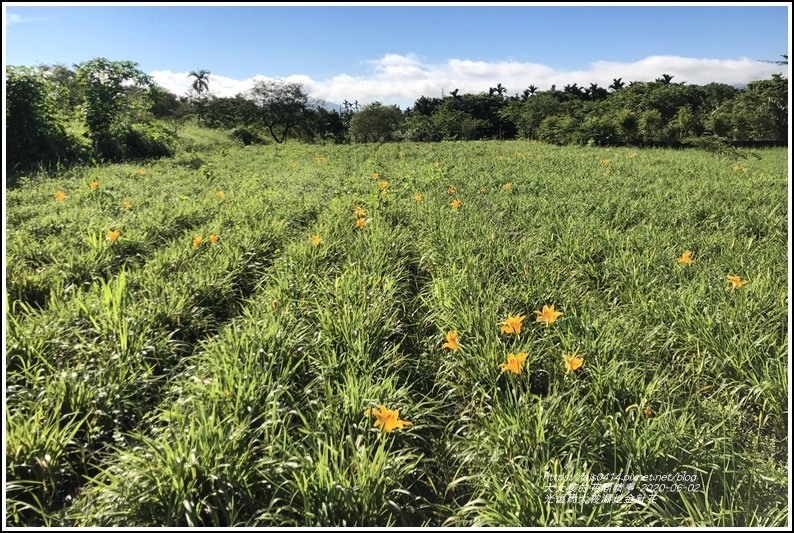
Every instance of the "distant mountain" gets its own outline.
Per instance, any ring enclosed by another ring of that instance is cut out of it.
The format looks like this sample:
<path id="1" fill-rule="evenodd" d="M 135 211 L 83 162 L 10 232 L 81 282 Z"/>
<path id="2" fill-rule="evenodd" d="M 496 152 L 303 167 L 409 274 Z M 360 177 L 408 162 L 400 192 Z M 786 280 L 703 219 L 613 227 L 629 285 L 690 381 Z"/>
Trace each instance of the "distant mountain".
<path id="1" fill-rule="evenodd" d="M 313 108 L 322 108 L 328 111 L 333 111 L 340 112 L 343 106 L 342 105 L 320 99 L 315 98 L 311 98 L 308 103 L 308 107 Z"/>

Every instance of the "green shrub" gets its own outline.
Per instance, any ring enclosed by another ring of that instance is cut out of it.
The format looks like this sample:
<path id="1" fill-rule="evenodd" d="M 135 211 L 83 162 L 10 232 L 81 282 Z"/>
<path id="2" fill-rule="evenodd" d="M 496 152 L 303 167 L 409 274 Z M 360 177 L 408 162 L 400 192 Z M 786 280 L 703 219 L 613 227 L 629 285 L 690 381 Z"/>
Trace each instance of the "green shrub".
<path id="1" fill-rule="evenodd" d="M 6 163 L 9 170 L 24 170 L 36 167 L 48 167 L 56 163 L 64 163 L 78 159 L 85 155 L 84 146 L 78 137 L 68 132 L 58 117 L 54 96 L 56 89 L 53 83 L 47 80 L 38 69 L 24 67 L 6 66 L 6 73 Z"/>
<path id="2" fill-rule="evenodd" d="M 257 144 L 262 143 L 262 139 L 254 132 L 244 126 L 238 126 L 231 130 L 231 137 L 242 142 L 246 146 L 256 143 Z"/>
<path id="3" fill-rule="evenodd" d="M 158 122 L 154 121 L 147 124 L 133 124 L 127 127 L 123 133 L 120 140 L 122 141 L 124 150 L 124 159 L 130 159 L 156 157 L 169 157 L 173 155 L 174 151 L 174 137 L 172 133 L 168 131 L 164 125 Z"/>

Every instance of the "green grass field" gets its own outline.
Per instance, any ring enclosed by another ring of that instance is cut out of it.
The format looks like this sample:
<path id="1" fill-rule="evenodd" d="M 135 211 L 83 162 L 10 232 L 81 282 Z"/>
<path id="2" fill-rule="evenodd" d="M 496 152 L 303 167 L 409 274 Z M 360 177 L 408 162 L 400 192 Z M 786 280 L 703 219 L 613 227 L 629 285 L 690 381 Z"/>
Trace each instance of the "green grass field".
<path id="1" fill-rule="evenodd" d="M 237 146 L 221 134 L 194 129 L 174 159 L 69 170 L 6 191 L 6 509 L 8 525 L 140 526 L 786 526 L 788 517 L 788 154 L 783 148 L 727 156 L 691 150 L 557 147 L 524 141 L 326 146 Z M 536 312 L 551 306 L 562 315 L 546 324 Z M 566 369 L 565 355 L 582 362 L 575 370 Z M 747 282 L 735 288 L 728 275 Z"/>

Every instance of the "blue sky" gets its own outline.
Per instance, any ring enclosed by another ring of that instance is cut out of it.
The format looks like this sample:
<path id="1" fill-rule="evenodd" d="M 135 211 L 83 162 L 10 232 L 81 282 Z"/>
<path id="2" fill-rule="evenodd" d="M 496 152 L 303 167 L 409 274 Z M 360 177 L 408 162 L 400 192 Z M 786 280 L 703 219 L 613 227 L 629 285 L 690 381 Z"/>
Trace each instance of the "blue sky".
<path id="1" fill-rule="evenodd" d="M 32 66 L 55 63 L 71 65 L 97 57 L 134 61 L 160 85 L 181 96 L 189 89 L 188 71 L 202 69 L 211 70 L 210 91 L 219 96 L 230 96 L 249 88 L 255 79 L 276 78 L 300 82 L 311 96 L 338 103 L 346 99 L 409 106 L 420 96 L 440 96 L 458 87 L 461 93 L 486 91 L 500 82 L 514 95 L 533 83 L 542 90 L 571 83 L 609 85 L 614 79 L 650 81 L 666 73 L 691 84 L 720 82 L 740 85 L 781 71 L 788 76 L 788 68 L 756 60 L 778 60 L 789 51 L 791 15 L 788 3 L 701 5 L 694 4 L 613 6 L 520 4 L 390 5 L 210 4 L 47 5 L 6 2 L 4 8 L 4 64 Z"/>

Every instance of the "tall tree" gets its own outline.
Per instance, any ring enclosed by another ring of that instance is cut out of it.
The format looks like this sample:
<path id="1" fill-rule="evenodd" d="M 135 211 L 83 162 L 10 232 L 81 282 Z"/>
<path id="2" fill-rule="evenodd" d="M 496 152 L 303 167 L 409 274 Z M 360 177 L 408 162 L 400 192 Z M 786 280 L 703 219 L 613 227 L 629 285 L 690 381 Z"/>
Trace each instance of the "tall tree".
<path id="1" fill-rule="evenodd" d="M 53 64 L 40 66 L 41 73 L 58 88 L 55 97 L 59 111 L 65 114 L 70 115 L 78 111 L 83 99 L 82 91 L 76 79 L 76 72 L 62 64 Z"/>
<path id="2" fill-rule="evenodd" d="M 397 106 L 385 106 L 378 102 L 373 102 L 355 113 L 351 119 L 349 132 L 351 139 L 355 142 L 383 142 L 391 140 L 394 134 L 400 126 L 402 121 L 402 114 Z"/>
<path id="3" fill-rule="evenodd" d="M 617 91 L 621 89 L 625 86 L 625 84 L 622 80 L 622 78 L 614 78 L 612 84 L 610 84 L 608 88 L 614 91 Z"/>
<path id="4" fill-rule="evenodd" d="M 489 88 L 489 96 L 497 95 L 501 97 L 503 97 L 507 90 L 501 83 L 498 83 L 496 87 L 493 87 Z"/>
<path id="5" fill-rule="evenodd" d="M 139 64 L 129 61 L 110 61 L 104 58 L 96 58 L 77 65 L 76 79 L 82 90 L 84 101 L 83 106 L 87 125 L 92 138 L 96 142 L 101 154 L 103 145 L 108 141 L 112 124 L 123 122 L 128 123 L 135 120 L 126 120 L 139 112 L 143 106 L 140 96 L 154 85 L 152 78 L 137 68 Z M 148 101 L 145 106 L 147 110 L 150 104 Z"/>
<path id="6" fill-rule="evenodd" d="M 412 111 L 415 114 L 419 114 L 427 116 L 431 116 L 442 104 L 442 99 L 434 97 L 420 96 L 415 102 Z"/>
<path id="7" fill-rule="evenodd" d="M 196 92 L 199 97 L 203 95 L 204 93 L 209 91 L 209 77 L 211 73 L 210 71 L 203 69 L 196 71 L 191 71 L 188 75 L 189 78 L 192 77 L 194 78 L 191 88 Z"/>
<path id="8" fill-rule="evenodd" d="M 575 98 L 582 98 L 584 94 L 582 88 L 578 87 L 577 82 L 572 84 L 568 84 L 563 87 L 563 92 L 570 95 Z"/>
<path id="9" fill-rule="evenodd" d="M 602 100 L 606 99 L 608 95 L 608 91 L 600 86 L 596 83 L 591 83 L 589 88 L 587 90 L 586 88 L 589 99 L 594 100 Z"/>
<path id="10" fill-rule="evenodd" d="M 662 74 L 662 77 L 655 80 L 656 81 L 666 85 L 669 85 L 674 77 L 673 75 L 666 74 Z"/>
<path id="11" fill-rule="evenodd" d="M 294 128 L 299 125 L 304 118 L 308 102 L 308 94 L 304 92 L 301 84 L 280 80 L 261 80 L 256 82 L 248 94 L 249 98 L 255 102 L 258 107 L 261 121 L 266 126 L 274 140 L 278 143 L 283 143 Z"/>

